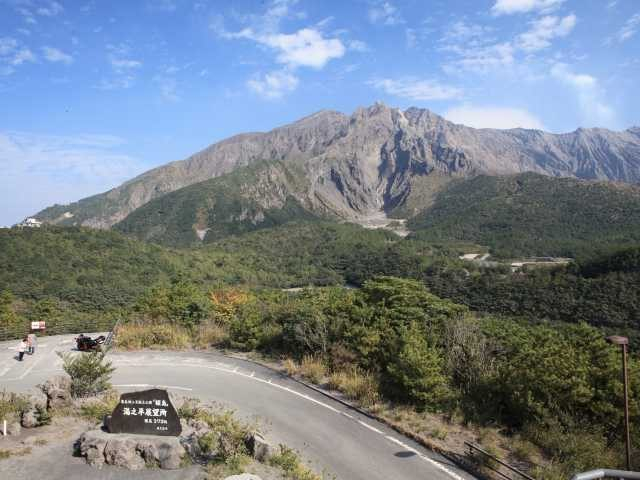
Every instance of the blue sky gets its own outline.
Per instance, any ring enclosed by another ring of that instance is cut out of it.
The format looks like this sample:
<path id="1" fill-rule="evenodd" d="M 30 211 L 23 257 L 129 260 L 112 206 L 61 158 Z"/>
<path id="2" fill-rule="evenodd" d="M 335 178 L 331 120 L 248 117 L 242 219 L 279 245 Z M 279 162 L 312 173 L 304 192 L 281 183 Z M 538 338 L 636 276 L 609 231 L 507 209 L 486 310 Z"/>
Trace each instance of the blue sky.
<path id="1" fill-rule="evenodd" d="M 52 203 L 65 203 L 106 190 L 149 168 L 184 157 L 216 141 L 240 132 L 267 130 L 324 108 L 349 112 L 380 99 L 391 106 L 428 108 L 452 120 L 472 126 L 506 128 L 519 126 L 565 132 L 585 125 L 621 129 L 640 124 L 638 85 L 640 77 L 640 0 L 315 0 L 216 1 L 156 0 L 0 0 L 0 205 L 0 225 L 9 225 Z"/>

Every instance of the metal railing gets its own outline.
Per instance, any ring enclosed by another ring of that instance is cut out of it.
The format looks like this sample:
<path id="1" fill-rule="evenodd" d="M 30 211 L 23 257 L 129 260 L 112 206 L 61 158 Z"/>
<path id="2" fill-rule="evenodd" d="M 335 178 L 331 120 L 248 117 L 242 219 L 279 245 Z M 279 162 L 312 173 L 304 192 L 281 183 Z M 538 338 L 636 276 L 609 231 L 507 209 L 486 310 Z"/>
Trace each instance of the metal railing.
<path id="1" fill-rule="evenodd" d="M 107 349 L 111 347 L 117 328 L 120 323 L 121 320 L 120 317 L 112 327 L 108 334 L 104 343 L 105 348 Z"/>
<path id="2" fill-rule="evenodd" d="M 39 336 L 47 336 L 65 334 L 70 334 L 111 331 L 117 322 L 115 318 L 74 318 L 51 321 L 47 321 L 46 329 L 36 334 Z M 6 326 L 0 326 L 0 341 L 18 340 L 27 335 L 30 331 L 30 323 L 23 323 L 25 324 Z"/>
<path id="3" fill-rule="evenodd" d="M 469 453 L 472 458 L 477 458 L 478 453 L 487 459 L 503 467 L 508 471 L 526 480 L 536 480 L 535 478 L 505 462 L 476 445 L 465 441 L 465 445 L 469 448 Z M 506 473 L 495 467 L 489 462 L 484 461 L 483 465 L 498 475 L 506 480 L 514 480 L 514 478 L 506 474 Z M 587 479 L 579 479 L 582 480 L 589 480 Z"/>
<path id="4" fill-rule="evenodd" d="M 571 480 L 593 480 L 605 478 L 613 478 L 633 480 L 640 480 L 640 472 L 626 471 L 622 470 L 606 469 L 597 469 L 599 470 L 594 470 L 577 474 L 573 476 Z"/>

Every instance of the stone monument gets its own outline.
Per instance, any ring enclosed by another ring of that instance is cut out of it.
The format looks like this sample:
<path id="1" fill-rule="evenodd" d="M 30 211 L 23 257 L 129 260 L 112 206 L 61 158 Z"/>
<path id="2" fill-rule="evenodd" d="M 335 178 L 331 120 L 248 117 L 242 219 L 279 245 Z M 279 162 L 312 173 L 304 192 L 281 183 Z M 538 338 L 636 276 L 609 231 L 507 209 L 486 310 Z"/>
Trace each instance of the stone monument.
<path id="1" fill-rule="evenodd" d="M 167 391 L 159 389 L 146 390 L 122 394 L 118 404 L 111 415 L 105 418 L 105 427 L 110 434 L 123 433 L 147 435 L 172 436 L 179 436 L 182 430 L 179 417 L 169 398 Z"/>

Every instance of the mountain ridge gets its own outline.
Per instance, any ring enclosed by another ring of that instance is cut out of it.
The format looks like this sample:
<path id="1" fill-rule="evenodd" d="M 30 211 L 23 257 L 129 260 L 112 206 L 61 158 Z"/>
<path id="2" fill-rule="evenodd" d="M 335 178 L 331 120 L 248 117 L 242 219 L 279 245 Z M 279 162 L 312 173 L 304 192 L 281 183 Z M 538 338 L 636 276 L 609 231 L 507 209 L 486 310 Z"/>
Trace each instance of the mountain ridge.
<path id="1" fill-rule="evenodd" d="M 67 205 L 54 205 L 34 216 L 48 223 L 109 228 L 151 200 L 188 186 L 220 176 L 261 161 L 283 161 L 302 168 L 315 198 L 342 218 L 357 219 L 381 211 L 390 212 L 407 203 L 419 205 L 415 185 L 431 175 L 451 177 L 472 177 L 480 174 L 503 175 L 530 171 L 548 175 L 636 183 L 640 181 L 640 129 L 633 127 L 619 132 L 603 129 L 578 129 L 574 132 L 558 134 L 526 129 L 476 129 L 453 123 L 427 109 L 412 107 L 403 111 L 378 103 L 367 107 L 359 107 L 350 116 L 333 110 L 322 110 L 267 132 L 242 133 L 213 144 L 183 160 L 172 162 L 144 173 L 107 192 Z"/>

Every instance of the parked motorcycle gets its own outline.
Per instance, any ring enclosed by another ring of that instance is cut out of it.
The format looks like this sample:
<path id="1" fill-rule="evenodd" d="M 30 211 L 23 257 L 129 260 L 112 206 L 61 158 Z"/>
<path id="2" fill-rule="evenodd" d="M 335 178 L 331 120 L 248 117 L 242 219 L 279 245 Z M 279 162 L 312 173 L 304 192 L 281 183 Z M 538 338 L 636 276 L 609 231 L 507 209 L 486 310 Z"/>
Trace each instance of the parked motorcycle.
<path id="1" fill-rule="evenodd" d="M 102 345 L 105 341 L 105 336 L 99 336 L 94 339 L 88 336 L 81 334 L 75 339 L 76 341 L 77 349 L 80 351 L 97 351 L 101 350 Z"/>

